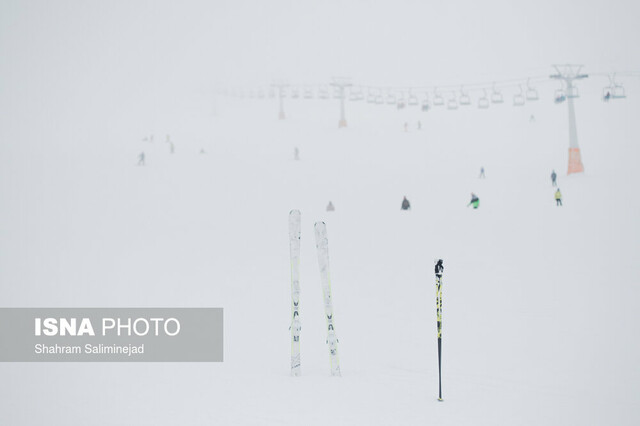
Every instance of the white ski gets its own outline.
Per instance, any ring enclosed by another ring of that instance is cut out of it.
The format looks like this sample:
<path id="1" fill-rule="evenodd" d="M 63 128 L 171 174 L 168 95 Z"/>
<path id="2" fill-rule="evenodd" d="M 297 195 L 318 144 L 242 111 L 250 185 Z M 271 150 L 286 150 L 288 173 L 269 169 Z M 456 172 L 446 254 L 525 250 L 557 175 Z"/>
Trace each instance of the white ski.
<path id="1" fill-rule="evenodd" d="M 301 228 L 301 213 L 297 210 L 292 210 L 289 215 L 289 235 L 290 249 L 291 281 L 292 314 L 290 327 L 291 333 L 291 376 L 299 376 L 301 373 L 300 364 L 300 334 L 301 326 L 299 312 L 300 286 L 299 281 L 300 246 Z"/>
<path id="2" fill-rule="evenodd" d="M 315 234 L 322 288 L 323 290 L 325 315 L 327 322 L 327 338 L 326 343 L 329 345 L 331 373 L 334 376 L 341 376 L 339 364 L 338 350 L 337 346 L 338 340 L 336 336 L 333 317 L 333 311 L 329 270 L 328 243 L 326 227 L 325 222 L 315 222 Z"/>

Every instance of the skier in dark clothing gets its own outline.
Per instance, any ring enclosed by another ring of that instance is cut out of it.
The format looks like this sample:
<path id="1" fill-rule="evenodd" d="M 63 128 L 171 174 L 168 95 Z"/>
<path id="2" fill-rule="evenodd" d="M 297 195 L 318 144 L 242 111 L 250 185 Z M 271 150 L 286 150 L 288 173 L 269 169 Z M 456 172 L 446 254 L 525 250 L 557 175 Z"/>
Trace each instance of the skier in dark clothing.
<path id="1" fill-rule="evenodd" d="M 556 178 L 557 180 L 557 175 L 555 171 L 556 170 L 552 170 L 551 178 L 552 182 L 552 186 L 556 187 L 557 185 Z"/>
<path id="2" fill-rule="evenodd" d="M 139 167 L 140 165 L 144 166 L 145 164 L 145 156 L 144 152 L 141 152 L 138 157 L 138 163 Z"/>
<path id="3" fill-rule="evenodd" d="M 405 197 L 403 199 L 401 207 L 402 210 L 407 210 L 411 209 L 411 208 L 410 204 L 408 200 L 405 195 Z"/>

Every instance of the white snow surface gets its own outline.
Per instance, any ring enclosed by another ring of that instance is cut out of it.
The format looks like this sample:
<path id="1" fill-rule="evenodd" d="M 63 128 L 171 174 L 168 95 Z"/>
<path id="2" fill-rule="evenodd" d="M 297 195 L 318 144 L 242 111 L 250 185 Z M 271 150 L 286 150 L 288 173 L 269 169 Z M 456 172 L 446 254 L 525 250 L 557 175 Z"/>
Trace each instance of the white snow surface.
<path id="1" fill-rule="evenodd" d="M 605 104 L 598 100 L 600 87 L 585 85 L 576 109 L 585 174 L 566 176 L 568 137 L 566 105 L 553 105 L 551 87 L 539 101 L 518 109 L 506 103 L 481 112 L 474 106 L 453 112 L 435 108 L 427 113 L 359 103 L 347 103 L 348 129 L 338 129 L 338 101 L 285 100 L 286 120 L 277 121 L 277 101 L 218 98 L 214 112 L 211 98 L 204 95 L 142 113 L 106 111 L 79 122 L 63 110 L 55 119 L 30 121 L 25 109 L 6 113 L 0 133 L 0 305 L 7 307 L 224 307 L 225 361 L 218 363 L 0 363 L 0 425 L 137 425 L 640 425 L 640 325 L 638 309 L 640 277 L 640 202 L 637 186 L 640 97 Z M 301 286 L 301 377 L 290 377 L 290 272 L 287 222 L 290 209 L 302 211 Z M 314 221 L 327 222 L 333 299 L 342 377 L 330 377 L 322 296 L 313 232 Z M 438 391 L 434 259 L 443 257 L 443 402 L 436 401 Z M 556 208 L 549 174 L 556 169 L 565 206 Z M 466 207 L 472 191 L 480 196 L 480 209 Z M 413 205 L 410 211 L 399 210 L 405 194 Z M 138 153 L 146 152 L 146 167 L 136 166 Z M 176 146 L 173 156 L 164 140 L 167 133 Z M 294 146 L 299 148 L 301 161 L 293 161 Z M 486 169 L 486 179 L 477 179 L 481 165 Z M 637 81 L 627 91 L 640 93 Z M 336 212 L 324 211 L 330 199 Z M 153 144 L 141 139 L 154 133 Z"/>

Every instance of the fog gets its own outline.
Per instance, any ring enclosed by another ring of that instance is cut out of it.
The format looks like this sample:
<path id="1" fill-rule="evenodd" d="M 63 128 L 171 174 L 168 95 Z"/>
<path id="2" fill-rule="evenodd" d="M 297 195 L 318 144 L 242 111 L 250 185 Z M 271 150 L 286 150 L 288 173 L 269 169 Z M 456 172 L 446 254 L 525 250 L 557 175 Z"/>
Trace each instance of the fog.
<path id="1" fill-rule="evenodd" d="M 142 108 L 148 103 L 166 101 L 168 97 L 203 92 L 218 86 L 268 84 L 273 78 L 286 78 L 292 83 L 323 84 L 333 75 L 351 76 L 355 83 L 393 86 L 456 84 L 549 74 L 551 63 L 583 63 L 589 72 L 637 69 L 640 64 L 629 45 L 640 38 L 638 2 L 630 1 L 540 1 L 534 2 L 488 1 L 300 1 L 29 1 L 4 0 L 0 8 L 0 88 L 3 117 L 19 108 L 39 108 L 84 110 L 86 105 L 111 105 L 118 108 Z"/>

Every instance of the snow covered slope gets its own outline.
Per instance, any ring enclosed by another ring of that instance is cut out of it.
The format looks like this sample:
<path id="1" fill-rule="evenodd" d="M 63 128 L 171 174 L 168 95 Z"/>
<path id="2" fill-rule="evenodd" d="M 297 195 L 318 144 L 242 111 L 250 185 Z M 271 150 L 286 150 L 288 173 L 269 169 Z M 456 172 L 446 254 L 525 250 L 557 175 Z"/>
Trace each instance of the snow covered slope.
<path id="1" fill-rule="evenodd" d="M 640 421 L 640 318 L 638 311 L 640 275 L 640 198 L 636 196 L 640 98 L 604 105 L 587 87 L 577 105 L 578 132 L 586 173 L 565 177 L 568 149 L 565 105 L 553 105 L 550 91 L 539 101 L 518 109 L 506 104 L 481 111 L 475 107 L 425 112 L 359 103 L 347 105 L 348 129 L 337 130 L 337 101 L 286 101 L 287 120 L 278 122 L 276 102 L 218 99 L 215 116 L 210 98 L 189 99 L 176 105 L 91 115 L 94 119 L 78 123 L 70 113 L 49 121 L 15 110 L 2 128 L 0 187 L 0 300 L 1 306 L 171 306 L 219 306 L 225 309 L 225 362 L 216 364 L 0 364 L 0 424 L 7 425 L 493 425 L 637 425 Z M 287 217 L 293 207 L 302 211 L 301 288 L 301 377 L 289 377 L 290 299 Z M 335 319 L 343 378 L 330 377 L 313 223 L 320 220 L 327 222 Z M 433 261 L 436 257 L 445 259 L 443 318 L 443 403 L 437 403 L 437 357 Z M 549 174 L 557 170 L 565 206 L 556 208 Z M 466 207 L 472 191 L 481 198 L 478 211 Z M 412 211 L 399 210 L 403 195 L 412 202 Z M 141 151 L 146 153 L 146 167 L 135 166 Z M 299 148 L 301 161 L 293 161 L 294 146 Z M 477 179 L 481 165 L 486 169 L 486 179 Z M 171 155 L 165 134 L 176 144 Z M 337 211 L 324 211 L 330 199 Z M 154 143 L 140 141 L 153 132 Z"/>

